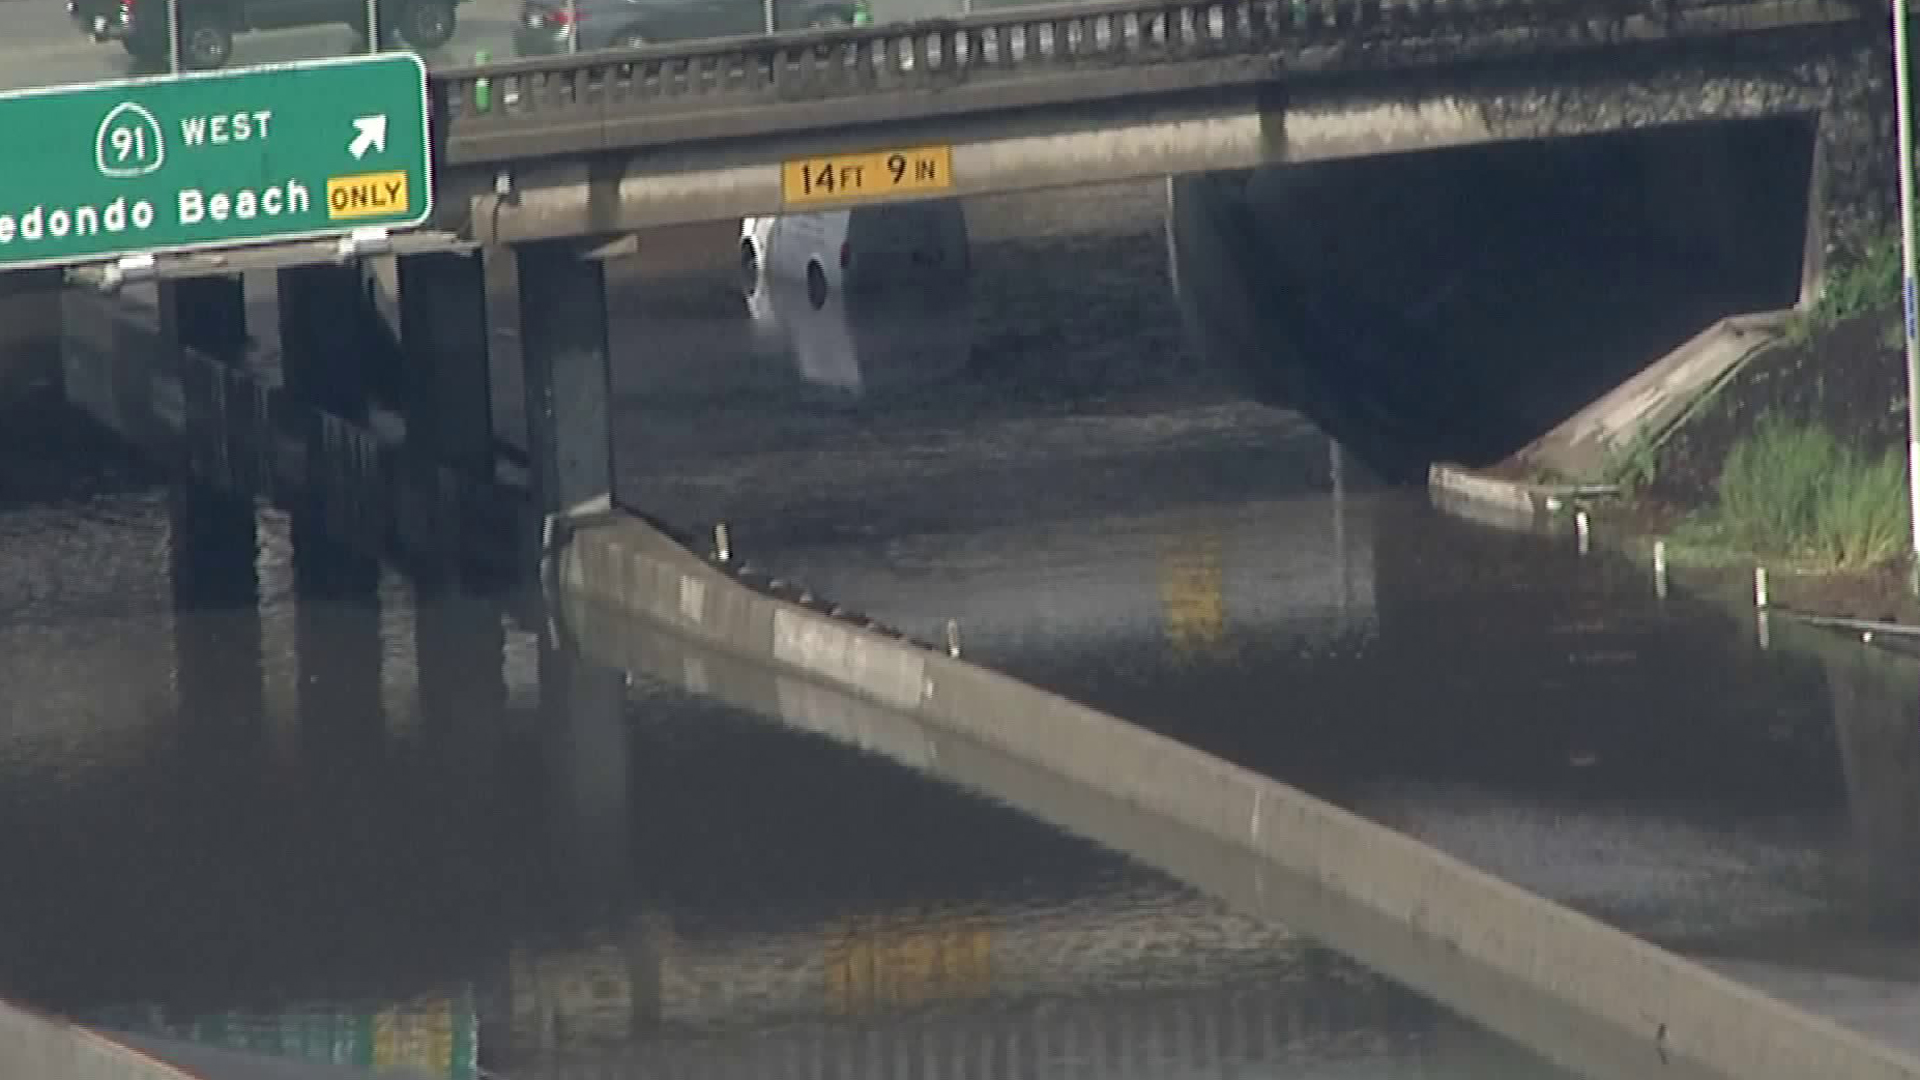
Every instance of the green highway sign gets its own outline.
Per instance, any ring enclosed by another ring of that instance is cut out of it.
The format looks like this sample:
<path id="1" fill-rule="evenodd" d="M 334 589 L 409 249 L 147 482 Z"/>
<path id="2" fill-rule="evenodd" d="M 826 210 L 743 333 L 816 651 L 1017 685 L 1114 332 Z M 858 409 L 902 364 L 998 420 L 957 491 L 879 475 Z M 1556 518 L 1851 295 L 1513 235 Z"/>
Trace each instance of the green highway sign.
<path id="1" fill-rule="evenodd" d="M 419 225 L 432 214 L 432 187 L 425 64 L 413 53 L 392 52 L 0 94 L 0 270 L 95 260 L 142 252 L 172 251 L 324 236 L 372 226 L 396 228 Z"/>

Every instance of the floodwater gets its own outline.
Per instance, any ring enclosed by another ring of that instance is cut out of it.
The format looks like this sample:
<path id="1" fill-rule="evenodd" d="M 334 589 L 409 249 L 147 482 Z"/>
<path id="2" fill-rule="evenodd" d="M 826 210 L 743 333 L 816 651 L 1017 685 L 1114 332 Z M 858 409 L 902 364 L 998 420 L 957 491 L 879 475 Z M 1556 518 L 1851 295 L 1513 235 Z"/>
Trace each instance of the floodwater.
<path id="1" fill-rule="evenodd" d="M 0 493 L 0 993 L 157 1037 L 423 1068 L 431 1075 L 573 1076 L 1562 1076 L 1548 1063 L 1288 927 L 1161 871 L 1146 846 L 1046 817 L 987 780 L 956 787 L 736 705 L 574 657 L 489 599 L 408 581 L 307 534 L 299 521 L 168 488 L 102 442 L 72 435 L 54 453 L 9 419 L 0 453 L 43 457 L 36 483 Z M 1657 600 L 1634 568 L 1442 519 L 1409 494 L 1380 490 L 1299 419 L 1234 400 L 1183 347 L 1151 215 L 1153 191 L 1058 206 L 1009 200 L 983 208 L 971 295 L 890 323 L 823 322 L 809 341 L 769 341 L 743 318 L 728 235 L 709 274 L 642 260 L 617 272 L 621 497 L 696 533 L 728 521 L 738 556 L 933 641 L 952 631 L 964 651 L 1335 799 L 1525 884 L 1887 1038 L 1912 1042 L 1920 921 L 1908 866 L 1920 841 L 1920 755 L 1907 668 L 1798 649 L 1809 642 L 1694 602 Z"/>
<path id="2" fill-rule="evenodd" d="M 199 1043 L 470 1076 L 474 1059 L 502 1077 L 784 1075 L 820 1064 L 829 1076 L 1116 1076 L 1181 1067 L 1196 1075 L 1462 1075 L 1560 1076 L 1533 1057 L 1280 925 L 1248 916 L 1134 861 L 991 802 L 754 714 L 549 650 L 482 598 L 436 595 L 369 567 L 263 513 L 251 574 L 215 539 L 235 509 L 205 495 L 137 489 L 0 512 L 9 552 L 39 555 L 7 580 L 5 729 L 0 737 L 0 965 L 5 993 L 170 1044 Z"/>

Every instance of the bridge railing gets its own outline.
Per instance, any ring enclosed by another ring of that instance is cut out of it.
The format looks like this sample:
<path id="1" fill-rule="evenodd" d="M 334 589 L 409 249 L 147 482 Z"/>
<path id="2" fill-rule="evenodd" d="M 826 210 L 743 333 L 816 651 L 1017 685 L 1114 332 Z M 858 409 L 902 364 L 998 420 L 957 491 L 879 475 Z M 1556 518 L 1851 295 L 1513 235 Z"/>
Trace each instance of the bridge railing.
<path id="1" fill-rule="evenodd" d="M 1009 106 L 1027 104 L 1008 88 L 1103 73 L 1119 75 L 1086 97 L 1168 90 L 1271 78 L 1291 55 L 1316 48 L 1360 62 L 1380 43 L 1396 39 L 1497 32 L 1578 16 L 1619 17 L 1644 8 L 1643 0 L 1157 0 L 1000 9 L 962 18 L 668 44 L 446 70 L 437 74 L 452 163 L 740 136 L 767 128 L 757 110 L 837 103 L 839 123 L 867 120 L 849 100 L 898 103 L 902 95 L 915 96 L 926 113 L 962 107 L 988 89 Z M 1205 65 L 1205 76 L 1176 69 Z M 1062 88 L 1054 85 L 1047 100 L 1059 102 Z"/>

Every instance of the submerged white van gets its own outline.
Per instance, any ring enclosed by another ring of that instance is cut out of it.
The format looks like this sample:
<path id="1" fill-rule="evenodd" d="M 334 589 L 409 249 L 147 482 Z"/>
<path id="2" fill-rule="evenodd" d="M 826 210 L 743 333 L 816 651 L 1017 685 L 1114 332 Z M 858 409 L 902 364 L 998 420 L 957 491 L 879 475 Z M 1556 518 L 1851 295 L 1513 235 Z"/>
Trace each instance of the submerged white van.
<path id="1" fill-rule="evenodd" d="M 957 199 L 936 200 L 746 218 L 742 223 L 740 252 L 744 291 L 750 299 L 771 280 L 782 279 L 803 286 L 809 303 L 818 310 L 834 295 L 879 292 L 898 287 L 936 289 L 964 283 L 970 271 L 969 237 L 964 209 Z"/>

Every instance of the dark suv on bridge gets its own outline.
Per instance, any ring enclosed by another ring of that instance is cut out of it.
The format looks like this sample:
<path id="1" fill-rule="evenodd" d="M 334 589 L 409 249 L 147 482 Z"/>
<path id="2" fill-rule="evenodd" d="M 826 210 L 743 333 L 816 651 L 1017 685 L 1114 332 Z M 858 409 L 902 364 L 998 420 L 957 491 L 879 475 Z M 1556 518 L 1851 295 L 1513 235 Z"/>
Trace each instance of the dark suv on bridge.
<path id="1" fill-rule="evenodd" d="M 678 41 L 765 33 L 767 10 L 762 0 L 572 0 L 524 0 L 515 36 L 515 52 L 523 57 Z M 866 0 L 773 0 L 774 29 L 785 30 L 853 25 L 867 21 Z"/>
<path id="2" fill-rule="evenodd" d="M 223 67 L 231 56 L 234 35 L 242 32 L 340 24 L 365 34 L 365 0 L 179 0 L 182 67 L 193 71 Z M 167 62 L 167 0 L 68 0 L 68 12 L 82 30 L 98 41 L 119 41 L 143 68 L 157 69 Z M 432 49 L 445 44 L 455 33 L 457 0 L 380 0 L 377 18 L 407 44 L 419 49 Z"/>

